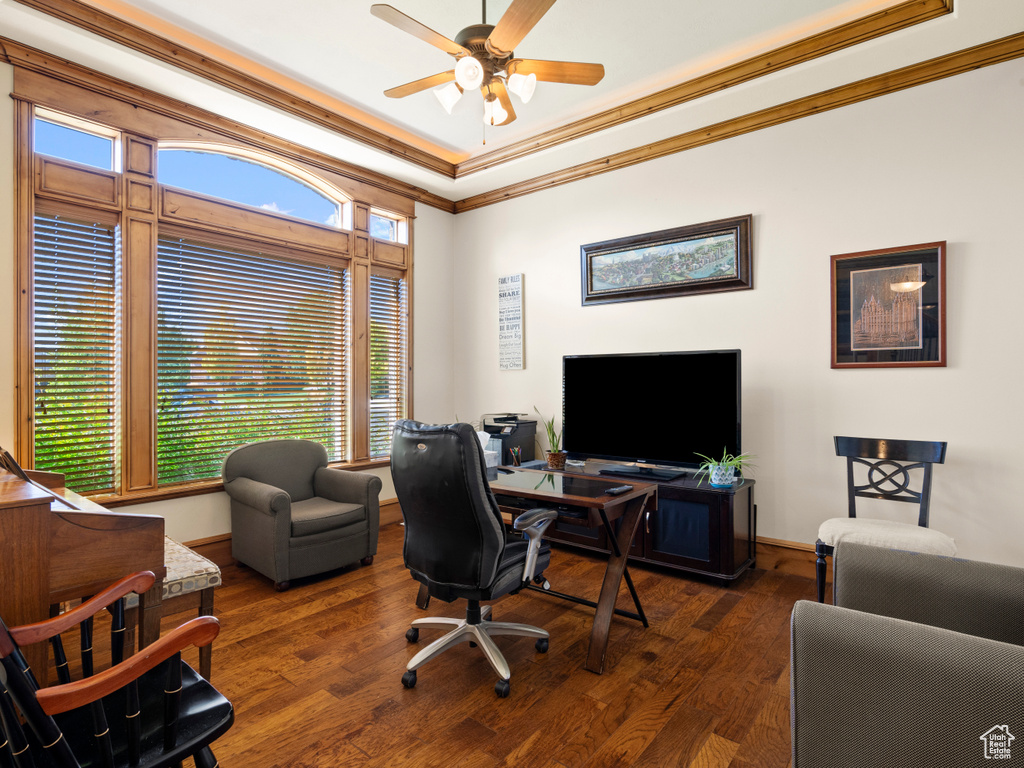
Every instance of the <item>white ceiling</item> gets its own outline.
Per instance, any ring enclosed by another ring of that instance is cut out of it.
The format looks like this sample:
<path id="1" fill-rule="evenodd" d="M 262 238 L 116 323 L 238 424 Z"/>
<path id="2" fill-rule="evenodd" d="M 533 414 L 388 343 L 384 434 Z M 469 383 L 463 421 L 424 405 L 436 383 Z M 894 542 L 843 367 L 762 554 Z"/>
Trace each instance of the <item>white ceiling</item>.
<path id="1" fill-rule="evenodd" d="M 672 85 L 717 61 L 741 56 L 753 46 L 769 47 L 774 40 L 793 39 L 810 24 L 824 26 L 837 17 L 848 17 L 866 4 L 847 0 L 713 0 L 604 0 L 558 0 L 515 50 L 517 57 L 602 63 L 607 75 L 596 87 L 541 83 L 528 106 L 515 101 L 518 117 L 511 125 L 487 129 L 487 146 L 483 146 L 482 97 L 477 93 L 465 94 L 449 117 L 428 90 L 399 100 L 383 96 L 386 89 L 452 68 L 452 57 L 370 14 L 371 0 L 305 0 L 285 6 L 275 0 L 126 0 L 131 5 L 332 96 L 463 158 L 482 153 Z M 482 22 L 481 0 L 392 0 L 393 7 L 453 40 L 461 28 Z M 491 0 L 487 4 L 487 23 L 496 24 L 511 0 Z"/>
<path id="2" fill-rule="evenodd" d="M 894 0 L 558 0 L 518 46 L 518 57 L 602 63 L 606 76 L 596 87 L 540 83 L 533 101 L 516 105 L 518 119 L 509 126 L 486 129 L 486 147 L 479 94 L 466 94 L 449 117 L 429 91 L 398 100 L 385 98 L 383 90 L 451 68 L 452 57 L 370 14 L 371 0 L 305 0 L 284 4 L 277 0 L 80 0 L 197 52 L 224 62 L 453 163 L 523 141 L 553 129 L 896 4 Z M 958 0 L 953 13 L 555 147 L 454 179 L 296 118 L 83 30 L 13 0 L 0 0 L 0 35 L 13 39 L 417 186 L 454 201 L 638 147 L 708 125 L 1024 30 L 1024 0 Z M 481 22 L 481 0 L 392 0 L 393 7 L 452 39 L 462 27 Z M 494 25 L 511 0 L 490 0 L 486 20 Z"/>

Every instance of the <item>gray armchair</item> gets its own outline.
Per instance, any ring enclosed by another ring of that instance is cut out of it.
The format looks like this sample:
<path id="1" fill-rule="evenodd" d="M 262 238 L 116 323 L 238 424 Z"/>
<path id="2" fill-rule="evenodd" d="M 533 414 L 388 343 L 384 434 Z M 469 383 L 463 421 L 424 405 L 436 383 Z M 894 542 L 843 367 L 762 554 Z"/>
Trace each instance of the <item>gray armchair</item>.
<path id="1" fill-rule="evenodd" d="M 234 450 L 226 457 L 223 468 L 224 487 L 231 499 L 232 553 L 234 558 L 273 580 L 278 591 L 288 589 L 291 579 L 313 575 L 361 561 L 365 565 L 372 563 L 378 543 L 380 478 L 372 474 L 328 468 L 326 448 L 314 441 L 283 439 L 252 443 Z"/>
<path id="2" fill-rule="evenodd" d="M 834 562 L 836 606 L 799 601 L 793 610 L 791 667 L 793 768 L 847 766 L 943 768 L 990 765 L 989 760 L 1024 750 L 1024 569 L 934 555 L 913 553 L 844 542 L 837 548 Z"/>

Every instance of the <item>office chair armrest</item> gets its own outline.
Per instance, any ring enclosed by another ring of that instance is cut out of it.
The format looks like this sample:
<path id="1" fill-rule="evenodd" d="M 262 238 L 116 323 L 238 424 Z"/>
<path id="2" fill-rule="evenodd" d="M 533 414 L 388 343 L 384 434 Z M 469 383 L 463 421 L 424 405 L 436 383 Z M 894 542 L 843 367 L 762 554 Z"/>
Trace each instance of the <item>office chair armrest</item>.
<path id="1" fill-rule="evenodd" d="M 289 511 L 291 500 L 289 495 L 279 488 L 244 477 L 238 477 L 224 485 L 224 489 L 230 497 L 248 506 L 268 514 L 274 514 Z"/>
<path id="2" fill-rule="evenodd" d="M 920 623 L 1024 646 L 1024 569 L 990 563 L 841 542 L 834 558 L 835 604 L 847 608 Z"/>
<path id="3" fill-rule="evenodd" d="M 541 530 L 541 534 L 551 522 L 557 518 L 557 511 L 553 509 L 543 508 L 535 508 L 522 513 L 514 519 L 513 524 L 514 530 L 521 532 L 525 532 L 530 527 L 540 522 L 546 523 Z"/>
<path id="4" fill-rule="evenodd" d="M 557 518 L 557 511 L 553 509 L 535 508 L 518 515 L 513 522 L 513 528 L 526 536 L 529 541 L 528 550 L 522 578 L 523 584 L 527 584 L 535 577 L 536 566 L 543 534 L 552 521 Z"/>
<path id="5" fill-rule="evenodd" d="M 125 577 L 79 605 L 52 618 L 43 621 L 8 629 L 11 636 L 20 647 L 50 639 L 73 627 L 111 605 L 117 600 L 130 593 L 142 594 L 152 587 L 155 582 L 155 575 L 150 571 L 142 571 Z"/>
<path id="6" fill-rule="evenodd" d="M 314 478 L 314 495 L 335 501 L 360 504 L 369 509 L 378 498 L 382 485 L 381 478 L 371 473 L 327 467 L 317 468 Z"/>
<path id="7" fill-rule="evenodd" d="M 36 698 L 46 714 L 54 715 L 89 704 L 116 691 L 180 651 L 192 645 L 200 647 L 210 644 L 216 637 L 220 629 L 219 620 L 211 615 L 192 619 L 122 662 L 87 678 L 70 683 L 49 687 L 38 691 Z"/>
<path id="8" fill-rule="evenodd" d="M 791 627 L 791 700 L 793 763 L 795 768 L 870 764 L 870 756 L 898 755 L 900 765 L 916 768 L 981 764 L 986 745 L 978 741 L 1000 724 L 1019 722 L 1024 715 L 1020 692 L 1024 687 L 1024 648 L 930 626 L 806 601 L 795 603 Z"/>

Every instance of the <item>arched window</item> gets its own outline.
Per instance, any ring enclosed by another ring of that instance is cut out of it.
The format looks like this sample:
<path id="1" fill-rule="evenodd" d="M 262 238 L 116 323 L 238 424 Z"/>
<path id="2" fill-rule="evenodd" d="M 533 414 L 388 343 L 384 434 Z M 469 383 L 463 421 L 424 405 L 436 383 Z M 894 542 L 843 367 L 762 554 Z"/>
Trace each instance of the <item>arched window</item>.
<path id="1" fill-rule="evenodd" d="M 161 142 L 158 151 L 158 183 L 320 224 L 343 229 L 351 229 L 351 206 L 348 197 L 319 178 L 281 160 L 253 151 L 244 152 L 236 148 L 203 143 L 181 142 Z"/>

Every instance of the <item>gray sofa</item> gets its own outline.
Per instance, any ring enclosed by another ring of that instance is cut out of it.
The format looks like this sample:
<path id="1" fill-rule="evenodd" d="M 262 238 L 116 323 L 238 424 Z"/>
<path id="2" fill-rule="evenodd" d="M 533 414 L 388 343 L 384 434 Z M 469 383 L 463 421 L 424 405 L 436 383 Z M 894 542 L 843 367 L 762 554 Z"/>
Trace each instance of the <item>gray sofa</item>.
<path id="1" fill-rule="evenodd" d="M 854 766 L 924 768 L 983 766 L 998 758 L 1000 745 L 1007 745 L 1015 759 L 1024 760 L 1024 569 L 946 557 L 841 543 L 835 554 L 835 606 L 802 601 L 795 605 L 792 618 L 791 668 L 793 767 Z"/>
<path id="2" fill-rule="evenodd" d="M 231 500 L 232 552 L 234 558 L 273 580 L 278 591 L 288 589 L 291 579 L 314 575 L 360 561 L 365 565 L 372 563 L 378 542 L 380 478 L 372 474 L 328 468 L 326 448 L 316 442 L 292 439 L 260 441 L 237 448 L 226 457 L 223 467 L 224 488 Z"/>

